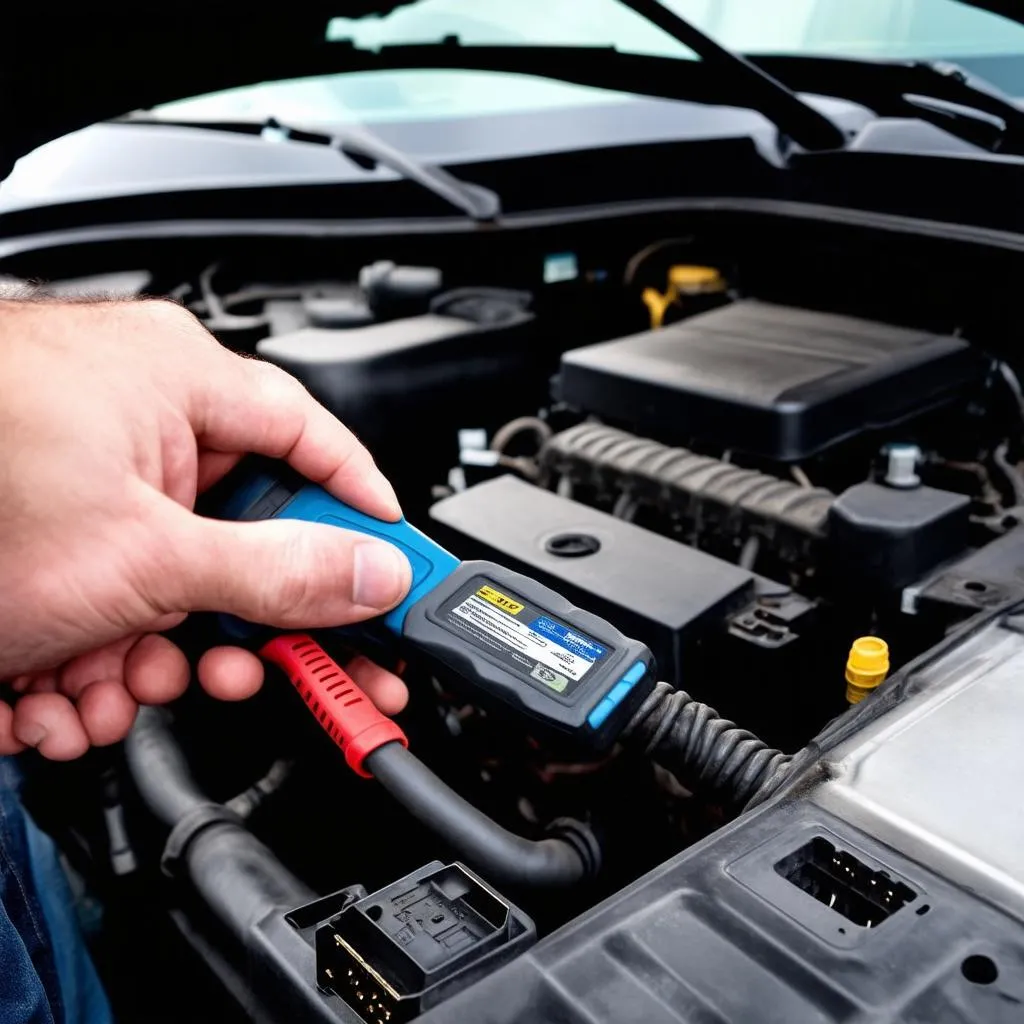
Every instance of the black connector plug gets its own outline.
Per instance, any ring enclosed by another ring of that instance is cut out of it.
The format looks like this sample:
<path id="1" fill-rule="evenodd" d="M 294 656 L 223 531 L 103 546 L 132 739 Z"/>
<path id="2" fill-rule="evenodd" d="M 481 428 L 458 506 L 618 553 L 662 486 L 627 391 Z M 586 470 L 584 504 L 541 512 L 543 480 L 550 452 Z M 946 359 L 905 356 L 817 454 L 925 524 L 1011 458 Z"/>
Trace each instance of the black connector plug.
<path id="1" fill-rule="evenodd" d="M 514 957 L 536 941 L 536 929 L 531 919 L 504 899 L 460 863 L 448 865 L 436 861 L 349 906 L 316 931 L 317 984 L 341 997 L 369 1024 L 403 1024 Z"/>

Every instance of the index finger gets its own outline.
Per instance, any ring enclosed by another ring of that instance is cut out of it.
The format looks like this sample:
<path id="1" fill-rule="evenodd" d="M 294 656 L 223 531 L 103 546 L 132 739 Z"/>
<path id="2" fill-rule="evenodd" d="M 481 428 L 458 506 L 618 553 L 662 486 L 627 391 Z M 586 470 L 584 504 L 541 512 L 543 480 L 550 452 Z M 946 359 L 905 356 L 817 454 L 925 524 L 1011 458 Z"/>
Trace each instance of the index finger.
<path id="1" fill-rule="evenodd" d="M 272 364 L 238 356 L 219 348 L 216 372 L 206 375 L 197 373 L 190 405 L 190 421 L 200 445 L 222 452 L 259 454 L 286 460 L 300 474 L 325 488 L 336 497 L 377 518 L 396 521 L 402 513 L 395 492 L 366 449 L 345 426 L 321 405 L 298 380 Z"/>

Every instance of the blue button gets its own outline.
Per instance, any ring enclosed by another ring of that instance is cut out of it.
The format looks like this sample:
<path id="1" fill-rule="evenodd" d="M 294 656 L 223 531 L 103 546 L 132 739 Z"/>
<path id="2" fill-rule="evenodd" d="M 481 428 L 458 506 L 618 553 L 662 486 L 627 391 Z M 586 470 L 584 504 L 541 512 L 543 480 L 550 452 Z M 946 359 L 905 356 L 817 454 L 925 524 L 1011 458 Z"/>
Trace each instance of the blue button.
<path id="1" fill-rule="evenodd" d="M 636 662 L 613 688 L 607 696 L 613 705 L 618 705 L 632 689 L 643 677 L 646 671 L 646 665 L 642 662 Z"/>
<path id="2" fill-rule="evenodd" d="M 629 682 L 633 686 L 642 679 L 646 671 L 646 666 L 644 662 L 638 660 L 629 670 L 622 679 Z"/>
<path id="3" fill-rule="evenodd" d="M 633 665 L 615 685 L 612 689 L 590 714 L 587 720 L 591 728 L 598 729 L 605 721 L 612 712 L 643 677 L 647 671 L 647 667 L 644 662 L 640 661 Z"/>
<path id="4" fill-rule="evenodd" d="M 612 701 L 613 706 L 617 706 L 631 690 L 635 684 L 624 678 L 614 686 L 605 699 Z"/>
<path id="5" fill-rule="evenodd" d="M 613 711 L 615 706 L 607 695 L 589 715 L 587 720 L 590 727 L 595 730 L 599 728 Z"/>

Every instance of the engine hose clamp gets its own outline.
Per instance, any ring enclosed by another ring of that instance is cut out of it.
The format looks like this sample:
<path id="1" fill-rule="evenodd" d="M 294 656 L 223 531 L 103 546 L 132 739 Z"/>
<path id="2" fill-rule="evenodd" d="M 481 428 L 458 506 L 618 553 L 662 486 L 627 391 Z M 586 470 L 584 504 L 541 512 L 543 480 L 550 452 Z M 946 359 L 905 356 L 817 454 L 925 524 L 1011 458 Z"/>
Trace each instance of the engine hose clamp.
<path id="1" fill-rule="evenodd" d="M 172 828 L 161 855 L 160 864 L 162 872 L 169 877 L 174 877 L 179 863 L 183 859 L 194 840 L 211 826 L 219 824 L 228 824 L 244 830 L 243 819 L 233 811 L 223 805 L 211 801 L 197 806 L 184 815 Z"/>
<path id="2" fill-rule="evenodd" d="M 545 831 L 550 838 L 561 840 L 571 847 L 578 855 L 584 867 L 585 877 L 592 878 L 598 875 L 602 867 L 603 857 L 600 843 L 589 825 L 572 818 L 557 818 L 549 823 Z"/>

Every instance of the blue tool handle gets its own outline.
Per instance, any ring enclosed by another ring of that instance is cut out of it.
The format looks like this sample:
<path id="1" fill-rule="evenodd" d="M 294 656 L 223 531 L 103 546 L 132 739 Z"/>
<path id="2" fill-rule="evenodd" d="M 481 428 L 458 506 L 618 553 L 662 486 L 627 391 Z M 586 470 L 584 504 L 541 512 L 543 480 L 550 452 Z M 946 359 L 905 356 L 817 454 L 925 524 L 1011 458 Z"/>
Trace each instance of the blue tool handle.
<path id="1" fill-rule="evenodd" d="M 412 570 L 412 582 L 409 593 L 401 603 L 378 620 L 392 633 L 401 635 L 408 611 L 418 601 L 429 593 L 461 564 L 457 558 L 429 538 L 403 518 L 395 522 L 387 522 L 362 513 L 334 497 L 317 485 L 307 483 L 292 491 L 276 478 L 262 475 L 251 480 L 235 494 L 226 507 L 227 518 L 247 520 L 271 518 L 284 518 L 323 523 L 378 538 L 394 545 L 407 557 Z"/>
<path id="2" fill-rule="evenodd" d="M 377 519 L 344 504 L 316 485 L 307 485 L 280 511 L 279 517 L 324 523 L 378 538 L 394 545 L 407 557 L 412 569 L 412 582 L 409 593 L 401 603 L 382 617 L 383 624 L 397 635 L 401 635 L 407 613 L 414 604 L 429 593 L 461 564 L 459 560 L 403 518 L 393 523 Z"/>

